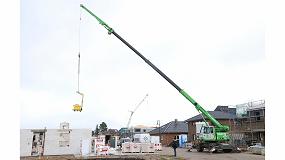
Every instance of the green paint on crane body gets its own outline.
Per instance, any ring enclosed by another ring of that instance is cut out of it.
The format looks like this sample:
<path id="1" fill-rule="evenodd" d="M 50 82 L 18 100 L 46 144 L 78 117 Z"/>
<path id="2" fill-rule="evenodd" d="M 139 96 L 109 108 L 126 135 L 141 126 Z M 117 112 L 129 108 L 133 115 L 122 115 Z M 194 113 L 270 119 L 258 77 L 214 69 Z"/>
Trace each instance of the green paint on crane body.
<path id="1" fill-rule="evenodd" d="M 105 27 L 108 31 L 108 34 L 111 34 L 113 31 L 114 30 L 110 27 L 102 20 L 98 17 L 92 12 L 88 9 L 82 4 L 80 4 L 80 8 L 81 7 L 84 9 L 99 21 L 99 23 Z"/>
<path id="2" fill-rule="evenodd" d="M 215 128 L 217 132 L 225 132 L 229 131 L 229 126 L 227 126 L 223 125 L 219 122 L 208 112 L 202 107 L 189 95 L 183 90 L 181 90 L 180 93 L 195 106 L 195 108 L 203 114 L 203 116 L 207 117 L 216 128 Z"/>

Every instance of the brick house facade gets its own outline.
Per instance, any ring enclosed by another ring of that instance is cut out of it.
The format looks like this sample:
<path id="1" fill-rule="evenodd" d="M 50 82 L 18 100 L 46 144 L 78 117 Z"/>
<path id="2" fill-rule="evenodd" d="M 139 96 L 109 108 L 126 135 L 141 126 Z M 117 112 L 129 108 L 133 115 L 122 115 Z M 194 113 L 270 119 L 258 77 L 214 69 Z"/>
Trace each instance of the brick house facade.
<path id="1" fill-rule="evenodd" d="M 171 142 L 172 142 L 175 137 L 177 138 L 180 134 L 181 136 L 181 133 L 162 133 L 160 134 L 161 136 L 161 144 L 164 146 L 169 146 Z M 151 134 L 151 136 L 159 136 L 159 134 L 155 134 Z M 184 133 L 182 134 L 186 134 L 188 133 Z"/>
<path id="2" fill-rule="evenodd" d="M 227 106 L 219 106 L 213 111 L 207 111 L 223 125 L 229 125 L 230 129 L 229 133 L 231 137 L 231 143 L 242 146 L 247 145 L 247 146 L 252 145 L 256 143 L 260 143 L 265 146 L 265 102 L 266 101 L 262 100 L 236 105 L 236 108 L 230 108 Z M 186 120 L 188 124 L 188 141 L 192 141 L 196 139 L 196 122 L 204 122 L 202 117 L 200 114 Z M 206 119 L 210 126 L 212 124 Z"/>
<path id="3" fill-rule="evenodd" d="M 175 120 L 168 123 L 164 125 L 159 128 L 157 128 L 149 132 L 150 135 L 153 136 L 160 136 L 160 141 L 163 146 L 169 146 L 169 145 L 173 140 L 174 138 L 178 139 L 179 137 L 179 135 L 187 135 L 188 133 L 188 127 L 186 122 L 184 121 L 178 121 L 176 118 Z"/>

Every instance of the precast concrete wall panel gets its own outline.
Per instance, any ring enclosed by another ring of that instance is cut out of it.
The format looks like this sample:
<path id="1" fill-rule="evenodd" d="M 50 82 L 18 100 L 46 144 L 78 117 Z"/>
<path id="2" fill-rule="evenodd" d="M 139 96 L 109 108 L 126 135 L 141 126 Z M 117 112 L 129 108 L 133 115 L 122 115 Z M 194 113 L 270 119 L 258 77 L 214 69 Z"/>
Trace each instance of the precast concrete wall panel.
<path id="1" fill-rule="evenodd" d="M 32 133 L 30 129 L 21 129 L 20 132 L 20 156 L 31 156 L 32 148 L 33 132 Z"/>
<path id="2" fill-rule="evenodd" d="M 66 130 L 56 129 L 48 129 L 46 133 L 45 142 L 44 155 L 65 155 L 72 154 L 76 155 L 81 154 L 81 141 L 84 140 L 89 140 L 91 144 L 91 137 L 92 133 L 91 129 L 70 129 Z M 67 143 L 62 143 L 60 142 L 64 142 L 64 138 L 62 138 L 61 134 L 66 134 L 68 135 L 67 139 Z"/>

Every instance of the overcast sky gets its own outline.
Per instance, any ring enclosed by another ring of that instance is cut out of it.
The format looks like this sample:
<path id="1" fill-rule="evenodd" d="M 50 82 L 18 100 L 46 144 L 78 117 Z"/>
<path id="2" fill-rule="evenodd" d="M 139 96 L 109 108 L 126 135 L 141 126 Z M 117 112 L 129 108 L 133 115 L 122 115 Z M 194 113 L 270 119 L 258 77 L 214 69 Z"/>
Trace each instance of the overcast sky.
<path id="1" fill-rule="evenodd" d="M 59 128 L 59 123 L 65 121 L 70 122 L 71 128 L 95 128 L 96 124 L 106 122 L 109 128 L 120 128 L 126 126 L 130 113 L 146 94 L 150 95 L 134 114 L 131 125 L 146 125 L 155 126 L 158 119 L 164 124 L 175 119 L 185 120 L 198 114 L 193 105 L 188 101 L 173 87 L 113 35 L 108 35 L 106 29 L 98 23 L 96 19 L 85 11 L 81 9 L 80 38 L 81 66 L 80 89 L 85 95 L 83 112 L 72 112 L 72 105 L 81 101 L 77 93 L 77 66 L 79 47 L 79 26 L 80 8 L 78 4 L 82 3 L 102 19 L 127 41 L 131 44 L 207 110 L 214 110 L 217 105 L 234 105 L 254 100 L 265 99 L 264 82 L 265 58 L 265 41 L 263 16 L 263 9 L 261 4 L 250 1 L 189 1 L 143 0 L 139 1 L 129 0 L 91 0 L 87 1 L 73 0 L 21 0 L 21 34 L 21 63 L 20 67 L 21 79 L 21 128 Z"/>

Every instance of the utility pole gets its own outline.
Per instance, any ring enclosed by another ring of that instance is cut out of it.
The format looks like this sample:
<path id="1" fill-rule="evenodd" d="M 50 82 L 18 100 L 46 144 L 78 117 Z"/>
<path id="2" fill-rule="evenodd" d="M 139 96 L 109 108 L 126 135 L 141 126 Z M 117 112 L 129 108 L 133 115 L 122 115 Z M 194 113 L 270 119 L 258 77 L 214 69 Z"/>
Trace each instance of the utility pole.
<path id="1" fill-rule="evenodd" d="M 161 144 L 161 137 L 160 124 L 160 120 L 157 120 L 157 124 L 159 127 L 159 141 Z"/>

